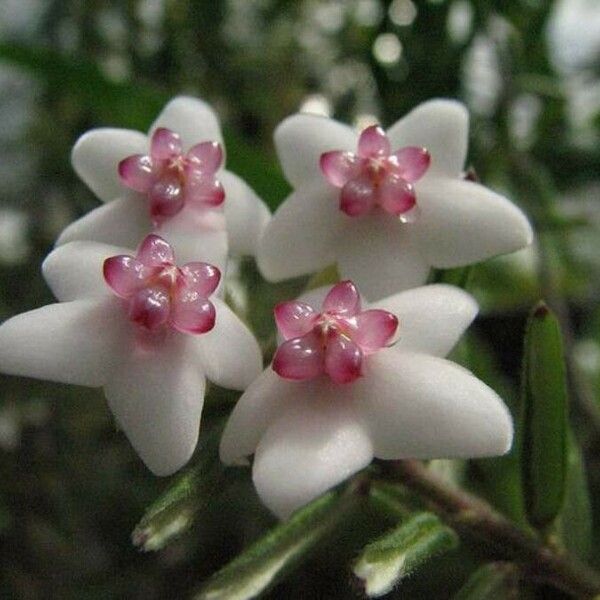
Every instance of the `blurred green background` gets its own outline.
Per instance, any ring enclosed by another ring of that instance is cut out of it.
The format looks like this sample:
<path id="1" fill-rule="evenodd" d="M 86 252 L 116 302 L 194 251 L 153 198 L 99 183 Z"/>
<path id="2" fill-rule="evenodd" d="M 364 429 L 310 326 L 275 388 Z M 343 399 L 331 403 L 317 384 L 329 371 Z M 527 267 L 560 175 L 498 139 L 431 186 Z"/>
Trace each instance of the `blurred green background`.
<path id="1" fill-rule="evenodd" d="M 0 319 L 52 301 L 38 268 L 62 227 L 98 204 L 70 168 L 69 152 L 79 134 L 100 124 L 146 129 L 168 98 L 179 93 L 196 94 L 215 106 L 225 129 L 229 168 L 243 176 L 274 209 L 288 192 L 274 155 L 271 132 L 282 118 L 299 110 L 324 114 L 359 125 L 376 119 L 388 126 L 417 104 L 434 96 L 459 98 L 469 106 L 472 116 L 469 161 L 485 184 L 507 194 L 529 214 L 538 234 L 533 248 L 474 267 L 468 287 L 482 305 L 482 315 L 456 356 L 510 401 L 516 397 L 526 311 L 543 296 L 557 312 L 563 325 L 571 384 L 571 419 L 587 465 L 592 500 L 600 496 L 600 444 L 598 436 L 600 385 L 600 5 L 596 0 L 391 0 L 316 1 L 256 0 L 193 1 L 189 0 L 0 0 Z M 2 376 L 0 387 L 0 598 L 184 598 L 274 522 L 257 501 L 245 470 L 202 510 L 192 531 L 158 553 L 141 553 L 132 544 L 129 535 L 147 507 L 169 483 L 148 473 L 113 422 L 100 391 Z M 273 598 L 358 598 L 346 562 L 383 525 L 368 514 L 270 593 Z M 417 574 L 390 598 L 447 598 L 462 584 L 476 560 L 476 552 L 453 553 Z M 514 519 L 520 518 L 509 484 L 489 475 L 510 468 L 510 458 L 468 464 L 468 481 Z M 259 332 L 266 338 L 264 319 L 276 296 L 292 288 L 267 289 L 247 262 L 241 272 L 263 319 Z M 574 534 L 582 556 L 590 557 L 591 532 L 588 521 Z M 217 393 L 205 411 L 207 429 L 225 413 Z"/>

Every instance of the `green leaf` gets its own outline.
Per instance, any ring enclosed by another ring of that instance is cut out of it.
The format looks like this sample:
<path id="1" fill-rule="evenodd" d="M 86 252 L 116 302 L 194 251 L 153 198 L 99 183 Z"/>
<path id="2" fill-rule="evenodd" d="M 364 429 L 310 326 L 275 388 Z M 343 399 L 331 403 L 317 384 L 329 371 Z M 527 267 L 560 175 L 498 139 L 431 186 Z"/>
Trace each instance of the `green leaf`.
<path id="1" fill-rule="evenodd" d="M 216 427 L 199 450 L 200 461 L 177 479 L 155 502 L 147 511 L 132 533 L 132 543 L 145 551 L 155 551 L 162 548 L 189 529 L 193 524 L 198 513 L 205 506 L 215 494 L 214 490 L 219 490 L 224 468 L 218 458 L 218 444 L 222 427 Z"/>
<path id="2" fill-rule="evenodd" d="M 407 521 L 375 541 L 367 545 L 353 567 L 354 574 L 363 581 L 366 594 L 370 597 L 379 597 L 389 592 L 401 580 L 434 556 L 454 548 L 459 541 L 455 532 L 440 521 L 438 517 L 430 513 L 419 513 L 410 517 Z"/>
<path id="3" fill-rule="evenodd" d="M 518 584 L 518 571 L 515 565 L 508 563 L 502 563 L 498 562 L 484 565 L 472 574 L 469 578 L 467 582 L 454 597 L 454 600 L 516 600 L 520 598 Z"/>
<path id="4" fill-rule="evenodd" d="M 330 266 L 317 273 L 310 278 L 306 286 L 306 290 L 310 290 L 325 286 L 330 286 L 340 281 L 340 276 L 336 265 L 330 265 Z"/>
<path id="5" fill-rule="evenodd" d="M 565 494 L 567 463 L 567 399 L 565 367 L 561 334 L 559 324 L 555 316 L 544 303 L 539 303 L 531 313 L 526 330 L 522 382 L 522 394 L 523 428 L 521 444 L 524 497 L 528 519 L 535 527 L 544 527 L 552 523 L 561 509 Z"/>
<path id="6" fill-rule="evenodd" d="M 286 572 L 308 555 L 315 546 L 331 533 L 334 528 L 347 516 L 354 503 L 348 501 L 358 496 L 347 491 L 333 491 L 317 499 L 296 513 L 287 521 L 274 528 L 211 578 L 197 596 L 195 600 L 245 600 L 256 597 L 273 584 L 282 573 Z"/>
<path id="7" fill-rule="evenodd" d="M 556 523 L 556 533 L 562 546 L 569 552 L 574 554 L 584 561 L 591 559 L 593 534 L 592 529 L 592 511 L 585 469 L 581 454 L 573 435 L 568 437 L 568 466 L 565 499 L 564 504 Z"/>
<path id="8" fill-rule="evenodd" d="M 473 270 L 473 266 L 467 266 L 465 267 L 460 267 L 451 269 L 435 270 L 432 276 L 432 283 L 443 283 L 456 286 L 462 289 L 466 289 L 469 283 Z"/>

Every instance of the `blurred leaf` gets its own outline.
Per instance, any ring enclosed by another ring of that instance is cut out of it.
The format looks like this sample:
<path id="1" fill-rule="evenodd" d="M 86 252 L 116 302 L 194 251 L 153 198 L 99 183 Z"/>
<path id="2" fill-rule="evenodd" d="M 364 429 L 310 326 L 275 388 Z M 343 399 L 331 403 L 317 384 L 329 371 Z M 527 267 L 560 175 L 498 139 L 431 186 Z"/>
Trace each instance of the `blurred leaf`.
<path id="1" fill-rule="evenodd" d="M 401 580 L 434 556 L 454 548 L 458 542 L 458 537 L 453 530 L 442 524 L 438 517 L 430 513 L 421 513 L 412 516 L 403 524 L 366 546 L 353 567 L 354 574 L 363 581 L 367 597 L 378 597 L 388 593 Z"/>
<path id="2" fill-rule="evenodd" d="M 511 451 L 503 456 L 480 459 L 470 461 L 470 482 L 477 492 L 485 496 L 498 510 L 517 523 L 525 524 L 525 514 L 522 489 L 519 446 L 520 442 L 519 432 L 521 428 L 519 412 L 516 405 L 516 391 L 509 381 L 505 379 L 491 349 L 481 338 L 469 333 L 463 339 L 457 349 L 457 361 L 467 367 L 480 379 L 495 390 L 506 403 L 511 411 L 515 425 L 516 434 Z"/>
<path id="3" fill-rule="evenodd" d="M 454 596 L 454 600 L 517 600 L 521 598 L 518 583 L 518 571 L 515 565 L 507 563 L 496 562 L 484 565 L 472 574 L 461 590 Z"/>
<path id="4" fill-rule="evenodd" d="M 351 497 L 348 492 L 333 491 L 319 498 L 292 515 L 290 519 L 274 528 L 211 578 L 197 596 L 197 600 L 245 600 L 256 597 L 273 584 L 282 573 L 288 571 L 299 562 L 343 520 L 352 504 L 348 501 Z"/>
<path id="5" fill-rule="evenodd" d="M 531 313 L 526 331 L 522 380 L 522 403 L 523 417 L 522 458 L 523 480 L 526 510 L 529 521 L 537 527 L 543 527 L 551 523 L 559 512 L 563 503 L 565 492 L 567 460 L 567 405 L 566 376 L 560 327 L 557 319 L 544 303 L 539 303 Z"/>
<path id="6" fill-rule="evenodd" d="M 148 510 L 132 533 L 132 543 L 145 551 L 155 551 L 162 548 L 189 529 L 193 524 L 198 513 L 219 490 L 224 468 L 218 458 L 218 446 L 222 427 L 215 427 L 198 451 L 200 461 L 177 479 L 156 501 Z"/>
<path id="7" fill-rule="evenodd" d="M 461 267 L 450 269 L 443 269 L 435 270 L 432 276 L 432 283 L 443 283 L 453 285 L 466 290 L 474 268 L 471 266 L 467 266 L 465 267 Z"/>
<path id="8" fill-rule="evenodd" d="M 564 504 L 556 523 L 556 531 L 562 545 L 567 551 L 576 555 L 583 560 L 590 559 L 592 552 L 592 510 L 584 463 L 576 441 L 573 435 L 568 436 L 568 459 L 566 488 Z"/>
<path id="9" fill-rule="evenodd" d="M 396 521 L 410 517 L 411 513 L 410 507 L 410 496 L 406 489 L 402 486 L 384 481 L 372 481 L 369 491 L 369 501 L 371 505 L 384 515 Z"/>
<path id="10" fill-rule="evenodd" d="M 131 128 L 144 131 L 148 129 L 163 107 L 176 92 L 172 94 L 141 82 L 116 82 L 109 80 L 95 64 L 58 53 L 46 48 L 38 48 L 9 43 L 0 43 L 0 59 L 21 67 L 42 80 L 53 90 L 63 96 L 70 94 L 76 99 L 76 104 L 90 111 L 97 125 Z M 271 208 L 275 208 L 290 190 L 279 169 L 251 145 L 228 128 L 224 128 L 228 168 L 246 180 Z"/>
<path id="11" fill-rule="evenodd" d="M 331 265 L 311 277 L 306 285 L 306 290 L 312 290 L 321 287 L 330 286 L 340 281 L 340 276 L 338 270 L 337 265 Z"/>

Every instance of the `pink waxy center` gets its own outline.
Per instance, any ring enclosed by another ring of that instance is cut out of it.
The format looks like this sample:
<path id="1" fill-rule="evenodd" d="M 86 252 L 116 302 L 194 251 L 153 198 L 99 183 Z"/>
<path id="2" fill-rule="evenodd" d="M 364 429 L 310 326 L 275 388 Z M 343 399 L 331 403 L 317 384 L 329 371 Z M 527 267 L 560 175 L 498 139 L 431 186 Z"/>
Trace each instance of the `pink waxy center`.
<path id="1" fill-rule="evenodd" d="M 398 318 L 390 312 L 377 309 L 362 311 L 358 292 L 352 281 L 344 281 L 335 285 L 326 296 L 320 313 L 306 303 L 293 301 L 278 304 L 275 309 L 275 319 L 279 330 L 285 340 L 278 348 L 275 354 L 272 367 L 283 378 L 295 380 L 311 379 L 325 373 L 336 383 L 350 383 L 362 375 L 363 358 L 390 344 L 398 326 Z"/>
<path id="2" fill-rule="evenodd" d="M 342 151 L 332 151 L 322 154 L 320 158 L 320 167 L 327 181 L 340 190 L 340 210 L 353 217 L 365 215 L 377 207 L 407 222 L 414 219 L 416 204 L 416 197 L 413 183 L 423 177 L 430 164 L 430 153 L 424 148 L 411 146 L 392 152 L 387 136 L 380 126 L 371 126 L 363 130 L 359 138 L 357 153 Z"/>
<path id="3" fill-rule="evenodd" d="M 216 316 L 214 306 L 208 299 L 218 286 L 221 276 L 220 271 L 212 265 L 201 262 L 188 263 L 180 268 L 176 266 L 173 250 L 165 240 L 156 235 L 149 235 L 144 239 L 135 256 L 121 255 L 105 259 L 103 270 L 105 280 L 114 293 L 126 302 L 129 318 L 144 329 L 153 332 L 167 326 L 184 333 L 198 334 L 210 331 L 214 326 Z"/>
<path id="4" fill-rule="evenodd" d="M 181 140 L 178 134 L 166 128 L 158 128 L 151 138 L 150 153 L 146 155 L 141 154 L 129 156 L 119 163 L 118 169 L 121 182 L 128 188 L 144 194 L 148 197 L 151 216 L 155 224 L 159 224 L 179 213 L 186 204 L 201 209 L 219 206 L 224 200 L 224 191 L 222 185 L 215 175 L 223 160 L 222 148 L 218 142 L 206 141 L 193 146 L 187 153 L 183 153 Z"/>

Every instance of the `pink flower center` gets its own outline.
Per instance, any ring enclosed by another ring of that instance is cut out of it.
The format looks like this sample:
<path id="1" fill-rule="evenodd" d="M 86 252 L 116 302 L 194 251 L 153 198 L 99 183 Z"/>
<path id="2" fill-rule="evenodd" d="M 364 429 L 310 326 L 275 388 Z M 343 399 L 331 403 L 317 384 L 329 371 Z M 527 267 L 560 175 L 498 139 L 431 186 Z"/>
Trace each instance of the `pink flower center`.
<path id="1" fill-rule="evenodd" d="M 413 183 L 422 177 L 430 166 L 430 154 L 425 148 L 409 146 L 393 152 L 386 134 L 379 126 L 370 126 L 362 131 L 359 139 L 357 154 L 338 150 L 324 153 L 320 158 L 320 168 L 327 181 L 340 190 L 340 210 L 353 217 L 365 215 L 377 207 L 407 222 L 413 221 L 416 213 L 416 197 Z"/>
<path id="2" fill-rule="evenodd" d="M 208 141 L 197 144 L 184 154 L 182 150 L 182 143 L 179 135 L 167 128 L 159 128 L 154 133 L 151 140 L 150 153 L 146 155 L 140 154 L 129 156 L 119 163 L 118 169 L 121 182 L 127 187 L 148 196 L 150 213 L 156 226 L 179 213 L 186 204 L 202 209 L 218 206 L 224 201 L 224 191 L 222 185 L 215 175 L 223 160 L 222 148 L 218 142 Z"/>
<path id="3" fill-rule="evenodd" d="M 377 309 L 362 311 L 358 292 L 352 281 L 344 281 L 335 285 L 326 296 L 320 313 L 306 303 L 295 301 L 280 303 L 275 307 L 275 317 L 278 328 L 285 340 L 278 348 L 274 357 L 272 367 L 283 378 L 295 380 L 311 379 L 325 373 L 336 383 L 349 383 L 361 376 L 364 358 L 389 344 L 397 331 L 398 319 L 392 313 Z"/>
<path id="4" fill-rule="evenodd" d="M 167 326 L 184 333 L 198 334 L 210 331 L 214 326 L 216 314 L 214 306 L 208 299 L 218 286 L 221 276 L 220 271 L 212 265 L 201 262 L 188 263 L 180 268 L 176 266 L 173 250 L 165 240 L 156 235 L 148 235 L 138 249 L 136 256 L 122 255 L 111 257 L 105 260 L 103 270 L 105 281 L 115 294 L 126 302 L 129 319 L 148 332 L 155 332 Z"/>

